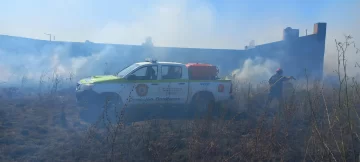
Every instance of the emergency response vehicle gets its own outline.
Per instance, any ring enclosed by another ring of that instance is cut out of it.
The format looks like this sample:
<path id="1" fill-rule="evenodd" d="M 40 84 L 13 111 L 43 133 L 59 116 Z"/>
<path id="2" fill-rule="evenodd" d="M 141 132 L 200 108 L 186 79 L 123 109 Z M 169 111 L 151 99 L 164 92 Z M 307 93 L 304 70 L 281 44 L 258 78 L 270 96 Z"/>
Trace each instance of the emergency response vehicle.
<path id="1" fill-rule="evenodd" d="M 198 112 L 202 112 L 207 111 L 208 106 L 227 101 L 231 99 L 232 88 L 232 84 L 231 80 L 219 79 L 217 75 L 219 71 L 217 67 L 213 65 L 200 63 L 191 63 L 185 64 L 173 62 L 159 62 L 155 60 L 146 60 L 148 61 L 135 63 L 125 68 L 115 75 L 94 76 L 80 80 L 77 84 L 76 89 L 76 94 L 77 102 L 82 105 L 103 105 L 108 101 L 119 106 L 126 106 L 128 107 L 140 105 L 183 105 Z"/>

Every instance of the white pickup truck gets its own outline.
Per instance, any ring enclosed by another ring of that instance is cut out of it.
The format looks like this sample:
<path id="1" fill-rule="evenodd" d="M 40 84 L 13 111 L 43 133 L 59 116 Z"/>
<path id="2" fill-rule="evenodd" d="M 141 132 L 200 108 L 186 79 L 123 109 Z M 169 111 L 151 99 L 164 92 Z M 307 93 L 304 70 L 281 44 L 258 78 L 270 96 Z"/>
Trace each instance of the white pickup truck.
<path id="1" fill-rule="evenodd" d="M 77 83 L 76 90 L 76 94 L 77 102 L 82 105 L 92 105 L 105 104 L 107 96 L 112 96 L 112 102 L 122 106 L 151 105 L 191 105 L 191 109 L 202 112 L 207 110 L 208 105 L 230 100 L 232 98 L 231 94 L 232 84 L 231 80 L 216 79 L 218 78 L 203 80 L 192 80 L 189 76 L 189 71 L 186 65 L 181 63 L 169 62 L 146 61 L 135 63 L 125 68 L 116 75 L 96 76 L 88 78 L 82 79 Z"/>

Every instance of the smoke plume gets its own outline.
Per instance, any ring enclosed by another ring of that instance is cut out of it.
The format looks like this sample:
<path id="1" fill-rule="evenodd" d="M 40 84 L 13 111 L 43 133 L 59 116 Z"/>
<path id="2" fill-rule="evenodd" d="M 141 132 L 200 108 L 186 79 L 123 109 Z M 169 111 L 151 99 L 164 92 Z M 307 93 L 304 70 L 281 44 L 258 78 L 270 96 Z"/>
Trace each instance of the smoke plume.
<path id="1" fill-rule="evenodd" d="M 256 83 L 263 82 L 261 81 L 267 80 L 273 75 L 275 70 L 279 67 L 279 63 L 270 59 L 265 59 L 261 57 L 257 57 L 253 59 L 249 59 L 251 58 L 245 60 L 244 63 L 241 68 L 237 69 L 232 72 L 232 76 L 237 80 L 246 81 Z"/>

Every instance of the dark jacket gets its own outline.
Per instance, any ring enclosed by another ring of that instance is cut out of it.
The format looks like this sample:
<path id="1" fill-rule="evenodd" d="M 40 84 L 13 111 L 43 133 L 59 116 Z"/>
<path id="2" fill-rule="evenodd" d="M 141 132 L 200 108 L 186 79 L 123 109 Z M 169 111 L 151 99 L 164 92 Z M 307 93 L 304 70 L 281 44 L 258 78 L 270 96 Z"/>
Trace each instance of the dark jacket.
<path id="1" fill-rule="evenodd" d="M 282 94 L 283 86 L 283 82 L 289 80 L 289 77 L 287 77 L 277 74 L 274 75 L 270 78 L 268 82 L 269 82 L 270 88 L 270 93 L 273 94 L 280 94 L 278 95 Z"/>

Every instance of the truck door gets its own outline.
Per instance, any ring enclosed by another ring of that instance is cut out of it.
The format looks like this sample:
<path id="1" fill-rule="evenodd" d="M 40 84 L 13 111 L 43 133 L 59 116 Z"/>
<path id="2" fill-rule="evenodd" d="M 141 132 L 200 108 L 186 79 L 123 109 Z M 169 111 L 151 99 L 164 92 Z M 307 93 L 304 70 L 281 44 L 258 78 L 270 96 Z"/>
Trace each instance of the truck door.
<path id="1" fill-rule="evenodd" d="M 132 90 L 131 94 L 129 94 L 131 98 L 131 100 L 129 104 L 133 105 L 134 104 L 138 105 L 141 104 L 153 104 L 155 103 L 159 85 L 158 72 L 158 66 L 156 65 L 146 65 L 148 66 L 143 66 L 131 73 L 133 78 L 131 79 L 132 83 L 128 86 L 130 86 Z"/>
<path id="2" fill-rule="evenodd" d="M 183 66 L 175 65 L 161 65 L 161 82 L 166 83 L 162 85 L 162 90 L 164 93 L 165 97 L 163 101 L 162 102 L 166 104 L 182 104 L 186 102 L 188 93 L 188 80 L 183 77 L 184 73 L 182 72 L 184 71 Z"/>

